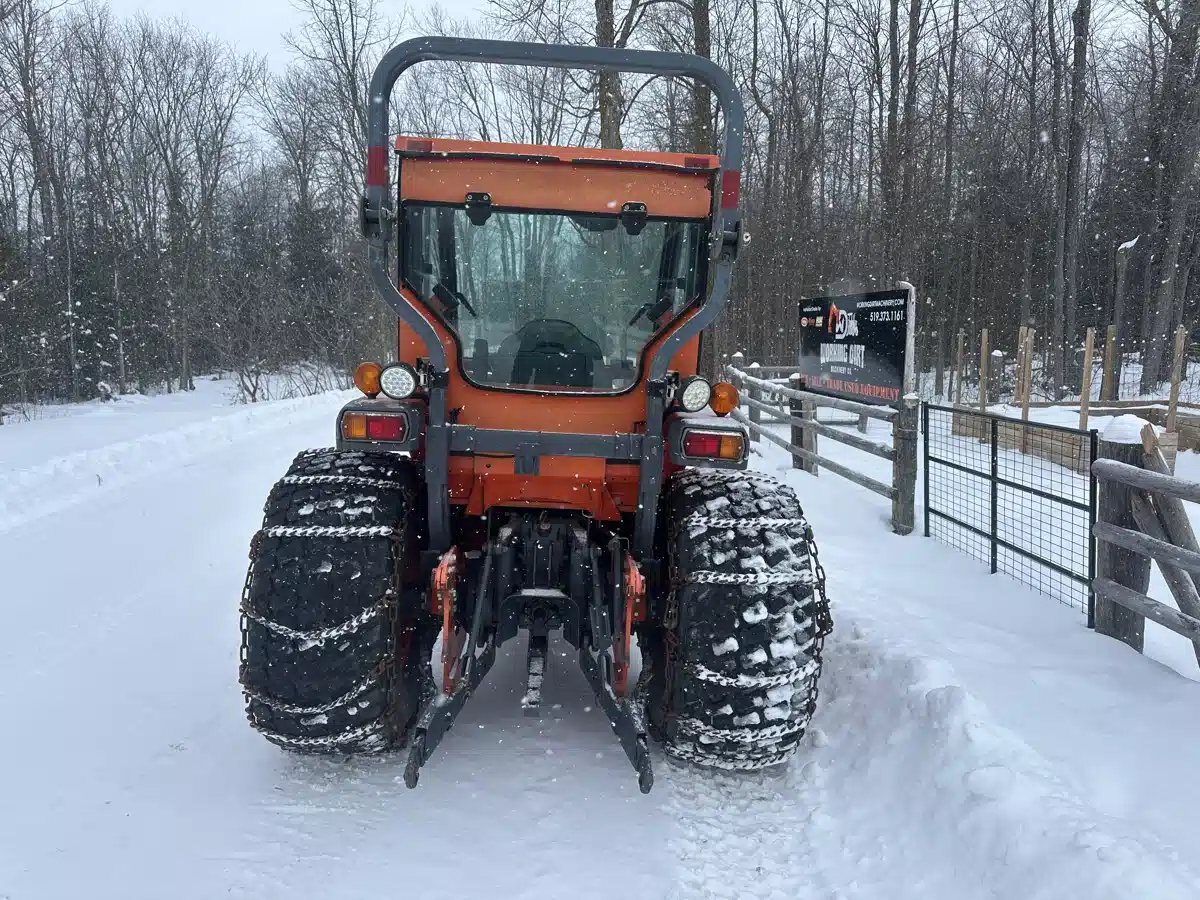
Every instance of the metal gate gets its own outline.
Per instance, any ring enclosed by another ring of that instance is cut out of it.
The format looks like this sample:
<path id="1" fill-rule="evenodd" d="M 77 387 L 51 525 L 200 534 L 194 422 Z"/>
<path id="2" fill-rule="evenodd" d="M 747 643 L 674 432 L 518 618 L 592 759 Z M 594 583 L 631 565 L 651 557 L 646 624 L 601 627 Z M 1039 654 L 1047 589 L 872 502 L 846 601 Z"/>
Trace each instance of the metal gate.
<path id="1" fill-rule="evenodd" d="M 1090 464 L 1096 459 L 1097 432 L 1021 420 L 975 410 L 926 404 L 922 410 L 925 535 L 935 537 L 988 564 L 992 573 L 1004 572 L 1037 591 L 1086 612 L 1092 624 L 1091 583 L 1095 572 L 1093 527 L 1096 516 L 1096 492 Z"/>

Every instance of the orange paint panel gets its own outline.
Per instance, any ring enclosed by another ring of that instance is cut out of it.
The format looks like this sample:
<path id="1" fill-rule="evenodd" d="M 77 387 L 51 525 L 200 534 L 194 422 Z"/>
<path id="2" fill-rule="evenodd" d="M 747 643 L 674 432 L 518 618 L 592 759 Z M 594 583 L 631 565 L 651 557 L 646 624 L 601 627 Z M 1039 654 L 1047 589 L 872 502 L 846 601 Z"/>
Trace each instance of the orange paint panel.
<path id="1" fill-rule="evenodd" d="M 414 329 L 402 320 L 397 321 L 397 334 L 398 360 L 415 366 L 416 359 L 429 355 L 424 344 L 417 335 Z"/>
<path id="2" fill-rule="evenodd" d="M 634 465 L 607 465 L 603 459 L 547 456 L 539 458 L 539 475 L 517 475 L 512 457 L 452 456 L 450 462 L 450 501 L 457 506 L 465 506 L 467 514 L 482 516 L 489 509 L 497 507 L 541 507 L 559 509 L 583 509 L 600 520 L 615 521 L 623 514 L 637 510 L 638 467 Z"/>
<path id="3" fill-rule="evenodd" d="M 402 199 L 462 204 L 468 192 L 488 192 L 495 206 L 618 214 L 626 201 L 646 203 L 648 215 L 704 219 L 711 213 L 711 174 L 616 168 L 603 169 L 598 166 L 555 162 L 537 164 L 519 160 L 425 157 L 404 159 L 401 166 L 401 195 Z"/>

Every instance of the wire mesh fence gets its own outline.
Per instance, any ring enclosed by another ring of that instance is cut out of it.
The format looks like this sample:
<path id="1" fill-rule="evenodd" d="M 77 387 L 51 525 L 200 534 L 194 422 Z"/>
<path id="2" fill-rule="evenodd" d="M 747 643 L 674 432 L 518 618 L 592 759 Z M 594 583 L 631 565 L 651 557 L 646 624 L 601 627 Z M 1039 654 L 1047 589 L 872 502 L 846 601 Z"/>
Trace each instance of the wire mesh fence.
<path id="1" fill-rule="evenodd" d="M 1092 528 L 1095 518 L 1095 489 L 1090 470 L 1096 454 L 1097 434 L 961 408 L 925 404 L 921 415 L 924 436 L 925 532 L 989 565 L 992 572 L 1004 572 L 1037 591 L 1090 614 L 1090 585 L 1093 574 Z"/>

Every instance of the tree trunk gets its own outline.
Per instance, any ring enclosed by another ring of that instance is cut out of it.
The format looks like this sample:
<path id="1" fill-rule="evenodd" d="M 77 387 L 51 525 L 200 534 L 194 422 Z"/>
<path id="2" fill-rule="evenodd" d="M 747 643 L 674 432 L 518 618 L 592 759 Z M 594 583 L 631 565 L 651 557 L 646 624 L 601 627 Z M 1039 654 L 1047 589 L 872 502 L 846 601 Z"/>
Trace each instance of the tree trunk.
<path id="1" fill-rule="evenodd" d="M 692 82 L 692 149 L 699 153 L 709 153 L 715 151 L 712 116 L 712 100 L 711 91 L 707 84 L 695 78 Z M 692 20 L 694 36 L 694 54 L 707 59 L 711 58 L 710 0 L 692 0 Z"/>
<path id="2" fill-rule="evenodd" d="M 1059 129 L 1063 79 L 1061 54 L 1057 34 L 1053 0 L 1047 3 L 1048 43 L 1052 77 L 1051 139 L 1055 160 L 1055 218 L 1052 278 L 1052 304 L 1050 338 L 1049 342 L 1051 393 L 1056 400 L 1061 397 L 1065 379 L 1064 364 L 1065 342 L 1065 256 L 1066 206 L 1065 199 L 1066 167 Z"/>
<path id="3" fill-rule="evenodd" d="M 619 74 L 611 71 L 601 71 L 597 78 L 598 104 L 600 123 L 600 145 L 606 149 L 621 149 L 623 145 L 621 134 L 623 107 L 622 89 Z M 614 13 L 614 0 L 595 0 L 596 30 L 596 47 L 611 48 L 615 46 L 616 31 Z"/>
<path id="4" fill-rule="evenodd" d="M 1163 97 L 1159 107 L 1161 127 L 1159 142 L 1162 153 L 1160 165 L 1167 194 L 1159 212 L 1159 222 L 1164 226 L 1158 252 L 1157 279 L 1147 346 L 1143 355 L 1142 392 L 1149 393 L 1161 382 L 1183 242 L 1190 208 L 1196 193 L 1196 159 L 1200 151 L 1200 79 L 1195 72 L 1195 57 L 1200 27 L 1200 0 L 1185 0 L 1180 9 L 1163 76 Z"/>
<path id="5" fill-rule="evenodd" d="M 1073 34 L 1073 51 L 1070 102 L 1068 117 L 1068 143 L 1065 172 L 1066 180 L 1063 268 L 1065 320 L 1064 360 L 1069 363 L 1069 369 L 1059 384 L 1078 383 L 1075 364 L 1074 343 L 1076 339 L 1078 298 L 1078 260 L 1082 217 L 1080 209 L 1081 181 L 1080 172 L 1084 139 L 1082 112 L 1084 103 L 1087 51 L 1090 30 L 1091 0 L 1079 0 L 1072 16 Z"/>
<path id="6" fill-rule="evenodd" d="M 888 42 L 889 46 L 889 94 L 887 100 L 887 125 L 881 175 L 881 188 L 883 196 L 883 256 L 881 277 L 887 278 L 895 274 L 897 237 L 899 226 L 898 202 L 899 198 L 899 111 L 900 87 L 899 0 L 889 0 Z"/>

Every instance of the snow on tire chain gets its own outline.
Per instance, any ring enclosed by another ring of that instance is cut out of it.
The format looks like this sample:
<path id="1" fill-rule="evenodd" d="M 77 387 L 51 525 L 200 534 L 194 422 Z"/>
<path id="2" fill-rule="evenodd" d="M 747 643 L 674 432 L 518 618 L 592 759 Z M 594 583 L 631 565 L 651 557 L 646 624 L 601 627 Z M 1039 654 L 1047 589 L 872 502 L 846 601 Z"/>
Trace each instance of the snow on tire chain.
<path id="1" fill-rule="evenodd" d="M 952 551 L 920 538 L 889 536 L 863 491 L 797 480 L 769 453 L 754 464 L 792 479 L 816 531 L 830 578 L 835 618 L 815 720 L 796 757 L 783 771 L 743 775 L 703 771 L 670 762 L 656 750 L 657 784 L 642 796 L 566 645 L 551 646 L 541 720 L 524 719 L 519 708 L 523 646 L 509 645 L 412 792 L 403 788 L 401 755 L 346 761 L 292 757 L 264 742 L 245 724 L 237 682 L 237 606 L 248 546 L 268 490 L 298 449 L 328 444 L 337 395 L 249 408 L 70 454 L 21 471 L 0 470 L 0 576 L 8 622 L 0 667 L 0 718 L 9 739 L 0 744 L 0 898 L 460 897 L 472 889 L 493 897 L 576 897 L 891 898 L 1130 898 L 1200 898 L 1194 862 L 1173 848 L 1192 845 L 1197 819 L 1113 814 L 1129 798 L 1085 796 L 1087 781 L 1033 747 L 958 680 L 952 664 L 926 652 L 894 617 L 872 618 L 860 598 L 879 592 L 898 610 L 920 601 L 930 582 L 899 580 L 886 554 L 920 551 L 923 571 L 942 567 L 959 592 L 1018 590 L 975 572 Z M 863 504 L 858 541 L 880 538 L 872 565 L 847 573 L 847 508 Z M 1156 672 L 1179 717 L 1196 697 Z M 921 606 L 920 626 L 962 627 Z M 1079 754 L 1104 754 L 1104 743 L 1079 737 Z M 24 426 L 0 428 L 0 457 Z M 1134 674 L 1152 663 L 1126 654 L 1117 661 Z M 1194 739 L 1163 765 L 1174 768 L 1198 746 Z M 1007 678 L 1007 654 L 993 674 Z"/>

